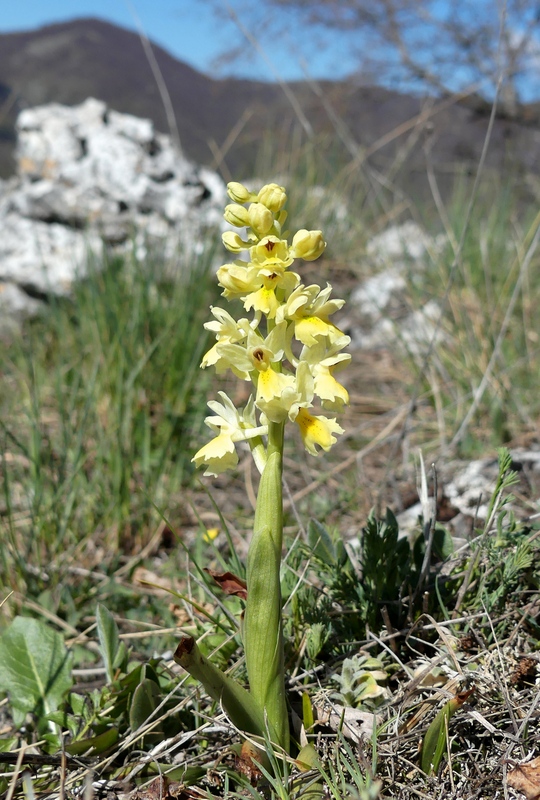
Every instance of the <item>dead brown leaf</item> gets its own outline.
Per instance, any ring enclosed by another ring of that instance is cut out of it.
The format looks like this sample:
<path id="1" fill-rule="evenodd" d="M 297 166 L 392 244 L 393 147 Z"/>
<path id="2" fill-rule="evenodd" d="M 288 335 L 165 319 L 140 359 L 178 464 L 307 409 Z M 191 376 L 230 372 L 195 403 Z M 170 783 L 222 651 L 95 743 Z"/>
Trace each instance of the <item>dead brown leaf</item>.
<path id="1" fill-rule="evenodd" d="M 226 594 L 237 596 L 245 600 L 247 597 L 247 584 L 240 578 L 229 572 L 221 573 L 208 569 L 204 569 L 214 580 Z"/>
<path id="2" fill-rule="evenodd" d="M 524 794 L 527 800 L 539 800 L 540 796 L 540 756 L 531 761 L 518 765 L 511 771 L 507 774 L 507 785 Z"/>
<path id="3" fill-rule="evenodd" d="M 242 744 L 240 752 L 235 761 L 236 769 L 249 780 L 252 786 L 256 786 L 263 776 L 259 766 L 263 757 L 262 753 L 250 742 L 246 740 Z"/>

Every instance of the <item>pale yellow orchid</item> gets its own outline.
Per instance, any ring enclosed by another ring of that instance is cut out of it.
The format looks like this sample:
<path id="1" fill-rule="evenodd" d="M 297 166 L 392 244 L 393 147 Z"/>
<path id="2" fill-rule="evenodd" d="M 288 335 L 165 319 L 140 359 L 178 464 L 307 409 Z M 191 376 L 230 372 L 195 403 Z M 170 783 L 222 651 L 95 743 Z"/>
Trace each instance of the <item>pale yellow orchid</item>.
<path id="1" fill-rule="evenodd" d="M 217 272 L 217 278 L 219 283 L 224 289 L 223 296 L 229 299 L 245 297 L 247 294 L 258 291 L 262 284 L 259 268 L 241 261 L 234 261 L 236 262 L 222 265 Z"/>
<path id="2" fill-rule="evenodd" d="M 225 310 L 219 307 L 215 307 L 211 306 L 211 312 L 216 319 L 203 324 L 205 328 L 215 332 L 217 341 L 207 352 L 203 357 L 201 364 L 202 369 L 213 365 L 219 375 L 228 368 L 228 362 L 224 363 L 219 352 L 219 345 L 226 343 L 235 343 L 243 341 L 247 338 L 248 332 L 251 328 L 249 320 L 245 319 L 236 320 Z"/>
<path id="3" fill-rule="evenodd" d="M 250 248 L 250 263 L 260 267 L 269 267 L 272 265 L 278 265 L 284 268 L 290 266 L 294 260 L 287 242 L 285 239 L 281 239 L 274 235 L 270 235 L 265 237 L 258 243 Z"/>
<path id="4" fill-rule="evenodd" d="M 281 423 L 286 419 L 289 409 L 299 399 L 295 383 L 295 375 L 277 372 L 270 367 L 268 369 L 259 371 L 257 381 L 257 392 L 255 402 L 258 409 L 264 413 L 267 420 L 276 423 Z"/>
<path id="5" fill-rule="evenodd" d="M 300 432 L 305 448 L 314 456 L 318 456 L 317 445 L 323 450 L 327 452 L 336 441 L 336 436 L 333 434 L 341 434 L 344 432 L 340 425 L 332 418 L 327 418 L 321 415 L 316 416 L 311 414 L 304 408 L 300 408 L 295 420 L 299 428 Z"/>
<path id="6" fill-rule="evenodd" d="M 243 240 L 238 233 L 231 231 L 227 231 L 222 234 L 222 241 L 227 250 L 234 253 L 239 253 L 250 248 L 252 242 Z"/>
<path id="7" fill-rule="evenodd" d="M 290 420 L 294 421 L 301 407 L 311 407 L 314 394 L 314 382 L 308 365 L 304 363 L 299 365 L 294 374 L 277 372 L 271 370 L 259 371 L 255 404 L 264 415 L 265 419 L 274 422 L 283 422 L 288 416 Z"/>
<path id="8" fill-rule="evenodd" d="M 242 184 L 238 182 L 229 182 L 227 185 L 227 194 L 235 203 L 244 204 L 253 200 L 257 199 L 257 193 L 252 193 Z"/>
<path id="9" fill-rule="evenodd" d="M 245 227 L 249 225 L 249 217 L 247 209 L 244 206 L 237 203 L 226 205 L 223 216 L 226 222 L 236 227 Z"/>
<path id="10" fill-rule="evenodd" d="M 248 403 L 242 415 L 236 408 L 230 399 L 225 393 L 220 391 L 219 394 L 223 402 L 211 401 L 207 404 L 216 415 L 206 417 L 205 424 L 218 434 L 218 435 L 199 450 L 191 460 L 198 466 L 207 465 L 205 476 L 216 476 L 236 466 L 238 462 L 238 457 L 235 446 L 236 442 L 259 438 L 268 432 L 268 425 L 256 426 L 252 398 Z"/>
<path id="11" fill-rule="evenodd" d="M 270 232 L 274 224 L 274 216 L 271 210 L 262 203 L 258 202 L 250 204 L 248 211 L 248 224 L 256 235 L 259 237 L 264 237 Z"/>
<path id="12" fill-rule="evenodd" d="M 318 285 L 314 284 L 309 286 L 300 285 L 294 290 L 276 312 L 276 321 L 289 318 L 294 324 L 295 338 L 303 344 L 309 346 L 315 345 L 321 337 L 328 337 L 332 343 L 343 342 L 341 346 L 345 346 L 351 341 L 346 337 L 347 341 L 343 340 L 344 335 L 339 328 L 329 321 L 328 317 L 343 306 L 345 301 L 340 299 L 329 300 L 332 288 L 329 284 L 322 291 Z"/>
<path id="13" fill-rule="evenodd" d="M 259 274 L 260 288 L 246 295 L 244 301 L 244 308 L 248 311 L 252 308 L 256 311 L 262 312 L 270 319 L 274 319 L 281 303 L 278 299 L 278 293 L 286 296 L 292 291 L 298 283 L 300 279 L 299 275 L 295 272 L 283 270 L 276 265 L 273 269 L 260 269 Z"/>
<path id="14" fill-rule="evenodd" d="M 232 229 L 223 234 L 223 244 L 231 253 L 244 253 L 245 261 L 237 260 L 220 267 L 217 274 L 225 298 L 240 300 L 251 317 L 237 320 L 221 308 L 212 308 L 213 319 L 204 326 L 215 334 L 216 342 L 203 357 L 202 367 L 214 365 L 219 373 L 229 369 L 241 379 L 252 383 L 254 390 L 244 410 L 238 410 L 224 392 L 219 392 L 221 400 L 208 403 L 214 414 L 204 421 L 217 435 L 194 455 L 194 463 L 207 466 L 204 475 L 217 475 L 238 465 L 237 443 L 247 441 L 260 475 L 256 511 L 246 565 L 247 594 L 242 636 L 244 641 L 249 693 L 234 683 L 227 683 L 229 694 L 218 695 L 233 723 L 242 727 L 248 718 L 248 733 L 264 734 L 286 754 L 290 753 L 290 737 L 285 687 L 280 571 L 283 543 L 283 458 L 286 421 L 297 423 L 306 450 L 313 455 L 329 450 L 343 430 L 334 418 L 311 412 L 316 397 L 324 408 L 338 408 L 348 401 L 347 391 L 334 377 L 332 372 L 351 360 L 349 355 L 339 352 L 351 341 L 328 318 L 343 305 L 343 300 L 330 300 L 331 287 L 301 286 L 299 274 L 289 269 L 297 257 L 309 262 L 321 256 L 326 246 L 321 230 L 299 230 L 289 244 L 283 227 L 287 218 L 285 189 L 277 184 L 267 184 L 258 192 L 252 192 L 240 183 L 232 182 L 226 187 L 232 203 L 226 206 L 225 219 L 234 227 L 248 229 L 244 239 Z M 202 670 L 199 662 L 179 660 L 214 695 L 217 670 Z"/>
<path id="15" fill-rule="evenodd" d="M 287 199 L 285 188 L 274 183 L 270 183 L 262 187 L 257 196 L 258 202 L 261 203 L 274 213 L 280 212 L 285 204 Z"/>
<path id="16" fill-rule="evenodd" d="M 276 325 L 266 338 L 250 327 L 244 342 L 238 343 L 218 342 L 216 348 L 219 358 L 236 375 L 244 380 L 256 380 L 257 372 L 264 371 L 272 365 L 281 362 L 287 345 L 288 325 L 284 322 L 279 325 Z"/>
<path id="17" fill-rule="evenodd" d="M 291 251 L 293 258 L 300 258 L 306 261 L 312 261 L 318 259 L 322 254 L 327 246 L 321 230 L 310 230 L 302 229 L 295 234 L 292 241 Z"/>
<path id="18" fill-rule="evenodd" d="M 327 346 L 327 342 L 323 340 L 310 347 L 304 347 L 299 358 L 308 364 L 314 380 L 314 393 L 321 399 L 323 408 L 327 410 L 341 410 L 343 406 L 349 402 L 349 395 L 345 387 L 337 381 L 333 375 L 334 370 L 343 368 L 350 362 L 351 358 L 350 354 L 337 352 L 341 349 L 341 344 Z M 350 337 L 343 336 L 346 346 L 350 341 Z"/>

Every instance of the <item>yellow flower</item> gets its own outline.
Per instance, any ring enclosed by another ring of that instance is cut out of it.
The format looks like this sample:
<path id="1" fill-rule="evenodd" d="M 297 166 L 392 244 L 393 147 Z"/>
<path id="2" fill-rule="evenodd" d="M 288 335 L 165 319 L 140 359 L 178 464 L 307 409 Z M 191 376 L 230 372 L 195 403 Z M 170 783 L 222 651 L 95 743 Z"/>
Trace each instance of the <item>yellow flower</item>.
<path id="1" fill-rule="evenodd" d="M 273 422 L 282 422 L 287 416 L 290 407 L 298 398 L 295 387 L 295 379 L 293 375 L 276 372 L 270 367 L 265 370 L 259 371 L 258 375 L 255 405 L 265 414 L 267 419 Z"/>
<path id="2" fill-rule="evenodd" d="M 237 227 L 245 227 L 250 225 L 250 223 L 247 209 L 243 206 L 236 203 L 234 204 L 230 204 L 226 206 L 223 216 L 226 222 Z"/>
<path id="3" fill-rule="evenodd" d="M 222 234 L 222 240 L 225 247 L 230 251 L 235 253 L 239 253 L 250 248 L 250 243 L 243 240 L 241 238 L 238 234 L 233 231 L 227 231 Z"/>
<path id="4" fill-rule="evenodd" d="M 283 264 L 272 264 L 269 269 L 239 261 L 232 264 L 226 264 L 220 267 L 217 272 L 218 281 L 224 289 L 223 296 L 228 299 L 237 298 L 244 300 L 244 308 L 249 311 L 252 307 L 255 311 L 265 313 L 272 320 L 280 304 L 275 295 L 276 290 L 282 290 L 283 295 L 287 296 L 294 290 L 300 279 L 297 273 L 287 271 Z"/>
<path id="5" fill-rule="evenodd" d="M 264 238 L 256 245 L 250 248 L 250 258 L 251 264 L 261 267 L 268 267 L 271 265 L 280 265 L 285 268 L 293 263 L 294 258 L 291 254 L 287 241 L 279 238 L 273 235 L 269 235 Z"/>
<path id="6" fill-rule="evenodd" d="M 279 302 L 276 297 L 274 286 L 262 286 L 258 291 L 249 294 L 245 299 L 244 308 L 247 310 L 253 309 L 266 315 L 269 319 L 273 319 L 279 306 Z"/>
<path id="7" fill-rule="evenodd" d="M 276 296 L 276 291 L 281 290 L 286 297 L 295 287 L 301 278 L 297 273 L 286 271 L 276 265 L 273 270 L 265 269 L 259 270 L 260 289 L 245 296 L 244 307 L 247 311 L 252 308 L 265 314 L 269 319 L 273 319 L 281 305 Z"/>
<path id="8" fill-rule="evenodd" d="M 349 396 L 346 388 L 334 378 L 333 371 L 344 367 L 350 362 L 351 358 L 350 354 L 337 352 L 342 348 L 340 344 L 327 347 L 324 340 L 311 347 L 304 347 L 300 355 L 301 363 L 305 361 L 309 366 L 314 382 L 314 393 L 321 399 L 323 407 L 328 410 L 341 410 L 344 404 L 348 404 Z M 350 337 L 343 337 L 347 345 L 350 341 Z"/>
<path id="9" fill-rule="evenodd" d="M 262 237 L 266 236 L 274 225 L 274 217 L 271 211 L 266 206 L 261 203 L 252 203 L 247 211 L 248 219 L 248 223 L 257 236 Z"/>
<path id="10" fill-rule="evenodd" d="M 286 192 L 284 188 L 274 183 L 270 183 L 262 187 L 258 194 L 258 202 L 261 203 L 274 213 L 280 212 L 287 200 Z"/>
<path id="11" fill-rule="evenodd" d="M 219 528 L 210 528 L 205 531 L 202 538 L 205 543 L 210 543 L 217 538 L 220 532 Z"/>
<path id="12" fill-rule="evenodd" d="M 215 333 L 216 341 L 203 357 L 201 367 L 214 366 L 219 374 L 229 368 L 239 379 L 253 382 L 256 391 L 241 415 L 222 392 L 222 403 L 208 404 L 216 413 L 204 421 L 217 435 L 194 456 L 195 463 L 208 465 L 206 474 L 218 474 L 238 463 L 235 442 L 248 438 L 258 470 L 263 471 L 266 460 L 266 448 L 262 437 L 268 435 L 268 424 L 284 422 L 287 417 L 298 424 L 306 450 L 314 455 L 331 447 L 342 430 L 335 419 L 311 413 L 314 397 L 318 397 L 324 409 L 339 409 L 350 400 L 346 388 L 337 381 L 333 373 L 350 361 L 350 355 L 340 352 L 351 340 L 330 320 L 330 316 L 344 305 L 344 300 L 330 298 L 332 287 L 328 284 L 323 290 L 317 285 L 302 286 L 297 273 L 289 269 L 296 258 L 312 262 L 324 252 L 326 245 L 321 231 L 301 229 L 294 236 L 291 244 L 280 235 L 288 215 L 285 208 L 287 197 L 284 187 L 274 183 L 265 185 L 257 192 L 251 192 L 242 184 L 232 181 L 226 188 L 232 202 L 226 206 L 224 216 L 228 223 L 238 228 L 247 228 L 246 239 L 231 229 L 222 234 L 223 245 L 234 254 L 248 251 L 247 256 L 221 266 L 216 274 L 225 298 L 241 300 L 246 312 L 253 312 L 252 319 L 235 319 L 223 309 L 211 307 L 213 319 L 205 324 L 206 329 Z M 303 345 L 299 356 L 299 346 L 292 346 L 295 339 Z M 260 420 L 264 425 L 257 424 L 256 411 Z"/>
<path id="13" fill-rule="evenodd" d="M 227 185 L 227 192 L 229 196 L 234 202 L 243 204 L 251 201 L 255 199 L 256 195 L 249 191 L 245 186 L 238 182 L 229 182 Z"/>
<path id="14" fill-rule="evenodd" d="M 219 344 L 240 342 L 246 338 L 250 329 L 250 325 L 248 319 L 243 319 L 236 321 L 228 312 L 221 308 L 211 306 L 211 312 L 216 319 L 203 324 L 205 328 L 215 332 L 217 341 L 207 352 L 203 357 L 201 367 L 215 366 L 217 372 L 220 374 L 227 368 L 227 364 L 223 364 L 219 349 Z"/>
<path id="15" fill-rule="evenodd" d="M 345 387 L 336 380 L 332 373 L 331 367 L 320 364 L 315 367 L 313 371 L 315 394 L 321 399 L 323 408 L 329 410 L 338 411 L 342 409 L 343 405 L 348 405 L 349 401 L 349 394 Z M 343 360 L 350 361 L 350 356 L 343 353 Z"/>
<path id="16" fill-rule="evenodd" d="M 205 464 L 207 465 L 204 476 L 217 476 L 222 473 L 235 467 L 238 462 L 238 457 L 233 440 L 226 432 L 220 434 L 209 442 L 196 453 L 192 460 L 198 468 Z"/>
<path id="17" fill-rule="evenodd" d="M 329 300 L 332 288 L 329 284 L 322 291 L 318 285 L 313 284 L 309 286 L 299 286 L 291 293 L 286 302 L 282 304 L 276 315 L 277 322 L 283 319 L 290 319 L 294 322 L 295 338 L 307 346 L 315 345 L 321 337 L 328 337 L 332 343 L 342 342 L 341 347 L 345 346 L 351 341 L 327 318 L 333 313 L 344 305 L 344 300 L 337 299 Z"/>
<path id="18" fill-rule="evenodd" d="M 327 418 L 320 415 L 316 416 L 312 415 L 304 408 L 300 408 L 295 420 L 299 427 L 303 442 L 305 447 L 312 455 L 317 456 L 318 452 L 315 446 L 319 446 L 327 452 L 336 441 L 334 434 L 340 434 L 344 432 L 337 422 L 332 418 Z"/>
<path id="19" fill-rule="evenodd" d="M 322 232 L 318 230 L 309 231 L 305 229 L 301 229 L 294 235 L 291 248 L 294 258 L 301 258 L 306 261 L 316 260 L 324 251 L 326 247 Z"/>
<path id="20" fill-rule="evenodd" d="M 230 369 L 239 377 L 244 380 L 249 380 L 256 377 L 256 373 L 282 360 L 286 346 L 287 324 L 285 322 L 275 326 L 268 336 L 264 338 L 250 327 L 244 342 L 236 343 L 218 342 L 216 348 L 223 365 Z"/>
<path id="21" fill-rule="evenodd" d="M 259 371 L 256 404 L 269 421 L 282 422 L 288 415 L 292 422 L 296 419 L 300 408 L 310 406 L 313 399 L 313 380 L 307 364 L 301 363 L 296 371 L 295 375 L 278 373 L 273 370 Z"/>
<path id="22" fill-rule="evenodd" d="M 227 298 L 242 298 L 247 294 L 258 290 L 261 285 L 260 269 L 255 266 L 250 266 L 241 261 L 237 261 L 232 264 L 227 264 L 223 265 L 218 269 L 217 274 L 218 282 L 224 289 L 223 295 Z"/>
<path id="23" fill-rule="evenodd" d="M 207 404 L 215 412 L 215 416 L 210 416 L 205 419 L 205 424 L 219 434 L 199 450 L 191 460 L 199 467 L 206 463 L 205 476 L 216 476 L 227 470 L 236 466 L 238 462 L 238 457 L 235 447 L 235 442 L 255 438 L 267 434 L 268 429 L 266 425 L 256 427 L 253 402 L 248 402 L 243 414 L 238 411 L 228 396 L 223 392 L 218 392 L 223 402 L 211 401 Z"/>

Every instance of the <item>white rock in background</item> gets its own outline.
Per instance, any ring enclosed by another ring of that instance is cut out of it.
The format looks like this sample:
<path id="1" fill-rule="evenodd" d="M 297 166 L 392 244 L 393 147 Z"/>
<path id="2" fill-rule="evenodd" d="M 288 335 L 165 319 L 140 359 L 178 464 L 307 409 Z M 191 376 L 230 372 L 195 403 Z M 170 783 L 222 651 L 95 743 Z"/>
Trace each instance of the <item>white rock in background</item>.
<path id="1" fill-rule="evenodd" d="M 73 228 L 83 228 L 95 221 L 113 217 L 117 213 L 118 203 L 104 196 L 96 187 L 90 187 L 82 193 L 79 186 L 61 185 L 53 179 L 44 179 L 28 185 L 12 193 L 9 206 L 11 212 L 15 212 L 26 218 L 48 222 L 54 220 Z"/>
<path id="2" fill-rule="evenodd" d="M 440 465 L 439 486 L 448 505 L 455 510 L 455 514 L 444 524 L 452 534 L 455 547 L 461 547 L 476 535 L 474 529 L 483 527 L 487 519 L 491 499 L 495 489 L 499 470 L 497 458 L 487 458 L 478 460 L 448 463 L 444 462 Z M 535 450 L 527 450 L 518 447 L 510 450 L 513 462 L 512 468 L 517 472 L 519 480 L 517 490 L 520 491 L 519 482 L 530 489 L 539 485 L 540 469 L 540 448 Z M 411 537 L 418 533 L 418 520 L 422 513 L 422 504 L 418 502 L 397 515 L 399 526 L 399 537 Z M 510 503 L 508 507 L 519 519 L 525 517 L 528 509 L 521 504 Z M 537 505 L 540 501 L 540 496 L 532 495 L 531 500 Z"/>
<path id="3" fill-rule="evenodd" d="M 446 483 L 444 488 L 446 496 L 452 505 L 465 515 L 472 517 L 476 515 L 481 520 L 485 520 L 487 516 L 489 503 L 495 488 L 498 475 L 498 462 L 496 458 L 470 461 L 459 471 L 455 471 L 451 479 Z M 519 479 L 524 481 L 526 486 L 538 486 L 538 477 L 540 473 L 540 448 L 535 450 L 526 450 L 522 448 L 511 448 L 511 454 L 513 463 L 511 468 L 517 472 Z M 532 501 L 537 504 L 540 502 L 540 497 L 533 496 Z M 519 511 L 511 505 L 514 510 Z M 519 492 L 519 484 L 517 490 Z"/>
<path id="4" fill-rule="evenodd" d="M 399 346 L 416 355 L 421 355 L 432 340 L 440 341 L 444 336 L 438 326 L 440 310 L 436 301 L 430 300 L 421 309 L 411 310 L 407 294 L 407 286 L 411 280 L 418 280 L 425 270 L 429 254 L 439 252 L 444 245 L 445 236 L 432 238 L 412 220 L 399 226 L 392 227 L 372 238 L 368 243 L 366 250 L 374 265 L 387 267 L 366 280 L 352 293 L 350 306 L 351 310 L 347 323 L 354 347 L 368 349 Z"/>
<path id="5" fill-rule="evenodd" d="M 0 263 L 1 281 L 10 282 L 22 288 L 29 287 L 35 292 L 45 295 L 50 293 L 64 295 L 70 292 L 74 280 L 85 275 L 89 253 L 99 253 L 103 246 L 100 237 L 90 231 L 86 233 L 75 231 L 56 223 L 51 224 L 26 218 L 10 213 L 2 219 L 2 235 L 0 239 Z"/>
<path id="6" fill-rule="evenodd" d="M 416 261 L 425 257 L 430 252 L 437 252 L 445 244 L 445 236 L 440 236 L 433 239 L 414 221 L 410 220 L 400 225 L 391 227 L 372 238 L 367 245 L 367 252 L 370 257 L 381 265 L 390 263 L 394 266 L 409 261 Z"/>
<path id="7" fill-rule="evenodd" d="M 37 314 L 42 305 L 40 301 L 32 297 L 15 284 L 8 282 L 0 282 L 0 335 L 9 334 L 18 329 L 20 319 Z"/>
<path id="8" fill-rule="evenodd" d="M 200 169 L 178 154 L 169 136 L 155 132 L 152 121 L 109 110 L 103 102 L 91 98 L 75 108 L 52 104 L 22 111 L 17 121 L 18 141 L 17 148 L 18 178 L 0 183 L 0 219 L 3 235 L 0 245 L 0 282 L 12 284 L 21 291 L 28 287 L 41 294 L 64 294 L 70 291 L 73 281 L 84 274 L 89 250 L 99 256 L 103 245 L 120 246 L 144 257 L 149 243 L 156 243 L 163 253 L 171 255 L 181 246 L 183 251 L 204 239 L 205 231 L 221 227 L 226 188 L 219 176 L 208 169 Z M 19 294 L 5 291 L 0 310 L 4 314 L 12 297 L 14 314 L 35 312 L 36 303 L 21 304 Z"/>
<path id="9" fill-rule="evenodd" d="M 392 267 L 365 280 L 352 294 L 351 301 L 356 307 L 363 320 L 370 322 L 379 320 L 383 311 L 388 308 L 393 299 L 406 289 L 407 283 L 403 270 L 396 267 Z"/>
<path id="10" fill-rule="evenodd" d="M 91 223 L 97 224 L 100 220 L 109 224 L 114 216 L 134 216 L 154 211 L 165 215 L 172 225 L 192 214 L 194 224 L 206 225 L 205 215 L 209 212 L 210 224 L 215 224 L 217 209 L 220 214 L 226 195 L 224 184 L 214 172 L 200 170 L 180 156 L 175 150 L 170 137 L 155 132 L 152 121 L 109 110 L 102 101 L 89 99 L 81 105 L 70 109 L 55 104 L 23 112 L 19 117 L 17 153 L 21 174 L 54 183 L 56 213 L 62 218 L 61 198 L 66 197 L 65 217 L 68 223 L 72 217 L 74 204 L 80 207 L 82 215 L 89 205 L 86 196 L 89 191 L 103 202 L 93 202 Z M 40 214 L 40 209 L 36 208 L 32 213 Z M 21 190 L 26 194 L 27 186 Z"/>
<path id="11" fill-rule="evenodd" d="M 16 128 L 18 137 L 16 156 L 20 175 L 35 180 L 46 178 L 59 179 L 59 168 L 61 164 L 79 160 L 83 154 L 83 143 L 74 130 L 74 123 L 76 116 L 70 108 L 56 104 L 48 105 L 22 111 L 17 120 Z"/>
<path id="12" fill-rule="evenodd" d="M 440 308 L 437 302 L 430 300 L 422 308 L 408 313 L 396 319 L 392 319 L 387 316 L 388 306 L 385 310 L 385 315 L 375 323 L 370 331 L 366 333 L 359 332 L 357 340 L 364 349 L 379 349 L 392 345 L 400 347 L 412 355 L 419 356 L 424 355 L 431 342 L 439 343 L 444 340 L 444 335 L 439 326 Z"/>

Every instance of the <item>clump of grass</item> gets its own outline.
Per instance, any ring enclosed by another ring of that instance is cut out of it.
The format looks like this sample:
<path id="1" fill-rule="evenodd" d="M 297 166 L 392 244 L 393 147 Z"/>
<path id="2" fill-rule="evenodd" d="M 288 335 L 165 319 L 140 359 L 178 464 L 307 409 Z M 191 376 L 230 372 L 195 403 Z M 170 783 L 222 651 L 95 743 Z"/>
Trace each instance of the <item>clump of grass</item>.
<path id="1" fill-rule="evenodd" d="M 174 277 L 170 266 L 159 260 L 143 264 L 126 257 L 115 257 L 94 269 L 76 287 L 72 299 L 54 300 L 39 318 L 27 323 L 1 355 L 2 376 L 0 442 L 3 504 L 0 585 L 36 600 L 44 593 L 55 595 L 54 611 L 69 599 L 59 597 L 70 583 L 65 572 L 70 567 L 106 570 L 116 567 L 122 555 L 142 550 L 160 521 L 153 504 L 173 510 L 179 499 L 179 491 L 192 472 L 188 466 L 192 442 L 204 414 L 204 376 L 200 375 L 199 362 L 206 343 L 202 324 L 212 297 L 213 286 L 211 265 L 214 248 L 210 242 L 203 254 L 190 261 L 179 256 Z"/>
<path id="2" fill-rule="evenodd" d="M 454 446 L 464 457 L 477 455 L 488 447 L 501 446 L 531 430 L 539 408 L 531 365 L 538 361 L 540 344 L 534 321 L 534 311 L 540 299 L 538 236 L 540 220 L 519 204 L 517 196 L 508 187 L 487 203 L 482 195 L 466 228 L 461 252 L 457 243 L 464 225 L 462 204 L 457 197 L 449 211 L 450 237 L 447 245 L 428 267 L 422 282 L 412 282 L 413 305 L 420 308 L 430 297 L 438 300 L 442 305 L 441 337 L 431 353 L 427 363 L 423 363 L 426 390 L 438 410 L 438 447 Z"/>

